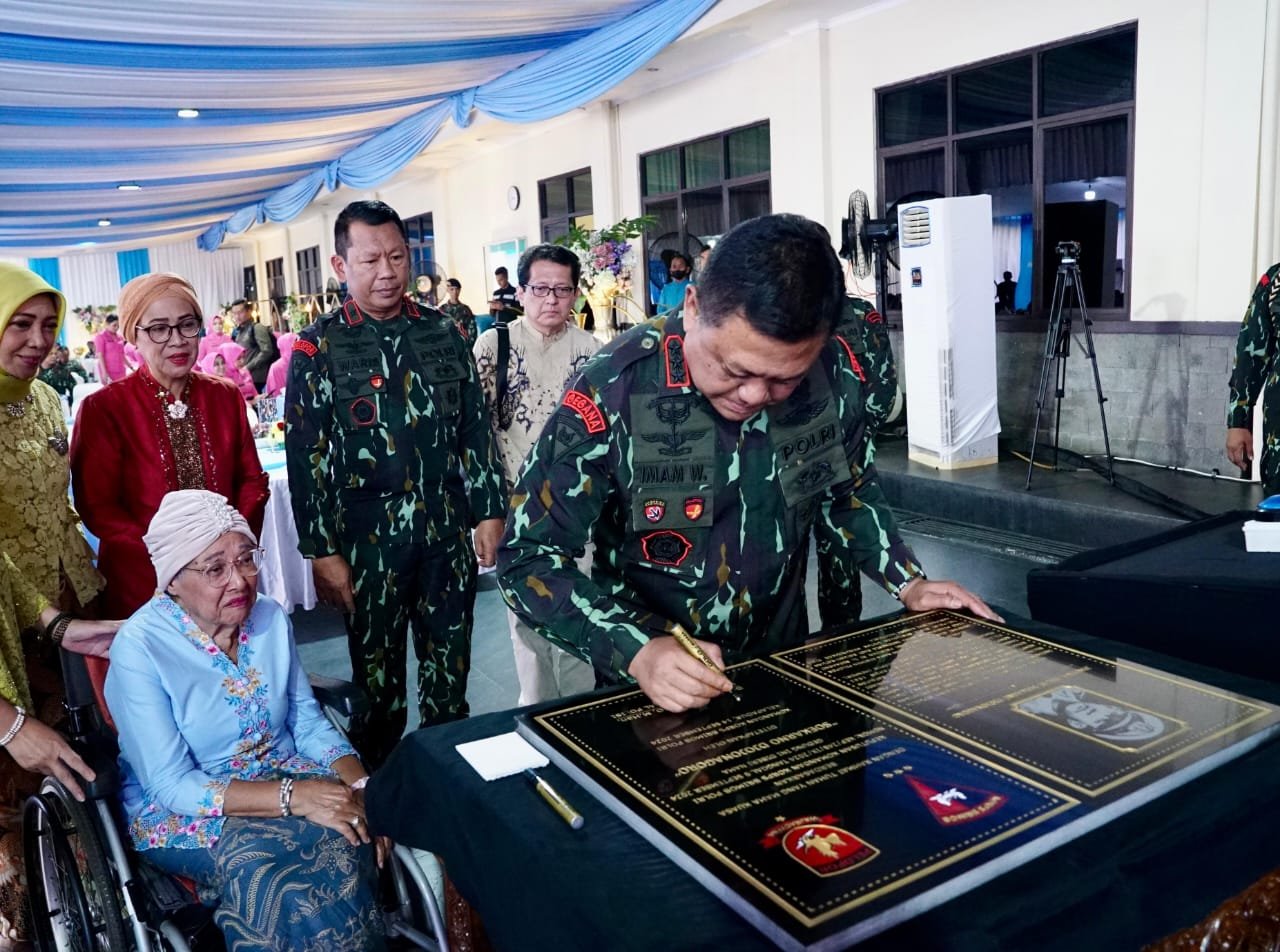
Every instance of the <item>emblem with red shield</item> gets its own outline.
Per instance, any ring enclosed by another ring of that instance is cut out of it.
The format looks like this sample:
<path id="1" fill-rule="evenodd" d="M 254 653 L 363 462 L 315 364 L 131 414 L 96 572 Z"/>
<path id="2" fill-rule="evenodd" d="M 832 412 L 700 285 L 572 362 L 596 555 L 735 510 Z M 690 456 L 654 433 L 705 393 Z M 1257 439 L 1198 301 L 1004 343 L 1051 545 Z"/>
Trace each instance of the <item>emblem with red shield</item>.
<path id="1" fill-rule="evenodd" d="M 645 518 L 651 523 L 659 523 L 664 516 L 666 503 L 661 499 L 654 498 L 644 501 L 644 510 Z"/>
<path id="2" fill-rule="evenodd" d="M 689 497 L 684 500 L 684 514 L 689 521 L 697 521 L 703 514 L 705 507 L 705 501 L 703 497 L 699 496 Z"/>

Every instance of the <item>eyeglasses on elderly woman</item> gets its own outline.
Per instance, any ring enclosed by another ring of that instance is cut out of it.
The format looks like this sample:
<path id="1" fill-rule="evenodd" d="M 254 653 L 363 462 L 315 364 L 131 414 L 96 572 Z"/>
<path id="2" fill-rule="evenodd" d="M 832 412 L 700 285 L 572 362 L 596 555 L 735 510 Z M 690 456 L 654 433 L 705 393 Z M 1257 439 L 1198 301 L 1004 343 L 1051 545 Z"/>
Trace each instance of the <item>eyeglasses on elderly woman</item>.
<path id="1" fill-rule="evenodd" d="M 191 572 L 201 576 L 212 587 L 222 587 L 230 582 L 233 570 L 239 573 L 241 577 L 252 578 L 258 575 L 264 550 L 261 546 L 244 550 L 237 558 L 232 560 L 218 559 L 201 566 L 192 565 L 184 566 L 179 572 Z"/>
<path id="2" fill-rule="evenodd" d="M 201 318 L 194 316 L 190 316 L 182 319 L 175 324 L 160 322 L 139 326 L 137 331 L 145 333 L 155 344 L 163 344 L 169 341 L 174 331 L 178 332 L 181 337 L 189 339 L 197 337 L 201 331 L 202 325 Z"/>

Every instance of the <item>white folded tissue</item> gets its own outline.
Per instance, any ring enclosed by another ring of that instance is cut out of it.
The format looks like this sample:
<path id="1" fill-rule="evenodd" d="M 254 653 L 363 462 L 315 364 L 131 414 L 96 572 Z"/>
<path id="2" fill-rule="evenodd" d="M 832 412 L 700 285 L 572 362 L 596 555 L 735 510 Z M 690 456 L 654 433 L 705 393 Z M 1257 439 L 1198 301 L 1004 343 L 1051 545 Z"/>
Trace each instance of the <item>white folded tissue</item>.
<path id="1" fill-rule="evenodd" d="M 489 781 L 516 774 L 527 768 L 546 767 L 550 761 L 515 732 L 511 732 L 457 745 L 456 750 L 477 772 L 484 780 Z"/>

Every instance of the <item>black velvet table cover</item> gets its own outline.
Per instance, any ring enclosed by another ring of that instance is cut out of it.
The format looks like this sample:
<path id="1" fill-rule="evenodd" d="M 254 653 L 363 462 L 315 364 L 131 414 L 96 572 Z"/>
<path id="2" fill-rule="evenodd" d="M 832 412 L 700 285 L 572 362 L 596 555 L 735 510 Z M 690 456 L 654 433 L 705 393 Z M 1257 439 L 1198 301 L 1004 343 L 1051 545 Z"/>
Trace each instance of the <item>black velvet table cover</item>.
<path id="1" fill-rule="evenodd" d="M 1280 682 L 1280 553 L 1247 552 L 1242 526 L 1254 513 L 1236 512 L 1216 516 L 1128 543 L 1082 553 L 1052 567 L 1032 570 L 1028 575 L 1028 602 L 1033 619 L 1146 648 L 1229 671 Z"/>
<path id="2" fill-rule="evenodd" d="M 595 950 L 748 950 L 771 948 L 763 936 L 553 766 L 540 771 L 586 818 L 584 829 L 572 831 L 519 775 L 486 783 L 456 751 L 454 745 L 513 730 L 513 712 L 502 712 L 418 731 L 406 737 L 368 785 L 366 799 L 371 830 L 440 856 L 453 883 L 479 913 L 496 948 L 504 952 Z M 1280 741 L 1273 740 L 1185 786 L 980 887 L 860 945 L 861 950 L 1133 949 L 1191 923 L 1280 863 Z M 1012 626 L 1106 658 L 1118 656 L 1273 703 L 1280 703 L 1280 687 L 1024 619 L 1002 612 Z"/>

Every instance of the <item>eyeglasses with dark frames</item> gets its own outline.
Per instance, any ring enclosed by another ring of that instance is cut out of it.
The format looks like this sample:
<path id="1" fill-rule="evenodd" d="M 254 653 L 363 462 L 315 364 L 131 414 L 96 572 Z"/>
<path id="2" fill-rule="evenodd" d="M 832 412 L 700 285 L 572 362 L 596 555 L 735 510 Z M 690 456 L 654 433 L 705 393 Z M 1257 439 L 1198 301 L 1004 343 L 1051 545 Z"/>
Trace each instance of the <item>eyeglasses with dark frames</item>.
<path id="1" fill-rule="evenodd" d="M 190 339 L 198 336 L 202 326 L 202 322 L 200 318 L 193 316 L 182 319 L 176 324 L 158 322 L 139 327 L 138 330 L 145 333 L 151 341 L 157 344 L 163 344 L 168 342 L 175 330 L 183 338 Z"/>

